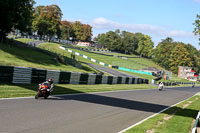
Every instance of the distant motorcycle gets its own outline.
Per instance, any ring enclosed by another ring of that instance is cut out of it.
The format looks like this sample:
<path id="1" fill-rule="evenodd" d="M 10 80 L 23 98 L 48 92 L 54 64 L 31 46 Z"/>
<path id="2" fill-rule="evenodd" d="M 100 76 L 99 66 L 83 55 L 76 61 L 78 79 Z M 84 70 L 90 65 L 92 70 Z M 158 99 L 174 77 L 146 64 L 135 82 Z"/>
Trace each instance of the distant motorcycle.
<path id="1" fill-rule="evenodd" d="M 163 90 L 163 86 L 159 86 L 159 91 L 162 91 Z"/>
<path id="2" fill-rule="evenodd" d="M 159 89 L 158 87 L 159 91 L 162 91 L 164 87 L 164 86 L 163 82 L 160 82 L 159 85 Z"/>
<path id="3" fill-rule="evenodd" d="M 38 99 L 40 97 L 44 97 L 46 100 L 50 94 L 50 90 L 48 86 L 48 83 L 42 83 L 41 85 L 40 83 L 37 91 L 37 94 L 35 95 L 35 99 Z"/>
<path id="4" fill-rule="evenodd" d="M 195 84 L 193 84 L 192 87 L 195 87 Z"/>

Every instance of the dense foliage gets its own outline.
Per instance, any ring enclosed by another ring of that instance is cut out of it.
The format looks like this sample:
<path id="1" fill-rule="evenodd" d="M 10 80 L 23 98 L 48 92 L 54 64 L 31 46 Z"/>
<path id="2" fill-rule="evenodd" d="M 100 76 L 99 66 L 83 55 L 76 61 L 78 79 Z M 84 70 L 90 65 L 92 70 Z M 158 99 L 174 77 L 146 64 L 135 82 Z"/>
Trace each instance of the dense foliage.
<path id="1" fill-rule="evenodd" d="M 190 44 L 186 44 L 179 42 L 173 42 L 172 38 L 166 38 L 166 39 L 161 41 L 154 50 L 154 53 L 153 60 L 161 66 L 175 73 L 177 73 L 178 69 L 178 66 L 186 66 L 193 67 L 196 72 L 199 72 L 200 68 L 199 59 L 200 59 L 200 55 L 198 50 Z"/>
<path id="2" fill-rule="evenodd" d="M 0 26 L 0 40 L 5 39 L 7 33 L 8 33 L 14 29 L 18 29 L 21 31 L 30 31 L 31 23 L 32 21 L 33 5 L 35 2 L 32 0 L 1 0 L 0 3 L 0 19 L 1 17 Z"/>
<path id="3" fill-rule="evenodd" d="M 32 26 L 33 27 L 33 31 L 36 31 L 38 35 L 43 36 L 41 35 L 46 35 L 50 37 L 56 34 L 58 36 L 60 36 L 59 32 L 60 30 L 60 24 L 62 16 L 62 12 L 60 8 L 56 5 L 52 5 L 48 6 L 39 6 L 35 8 L 35 10 L 34 15 L 33 13 L 34 18 Z"/>
<path id="4" fill-rule="evenodd" d="M 101 44 L 105 44 L 103 45 L 110 50 L 121 52 L 129 54 L 137 54 L 143 57 L 147 57 L 151 58 L 153 54 L 154 43 L 152 42 L 151 37 L 147 35 L 143 35 L 142 33 L 133 33 L 125 31 L 119 32 L 121 31 L 117 29 L 115 32 L 111 31 L 108 32 L 104 34 L 99 34 L 94 40 Z"/>
<path id="5" fill-rule="evenodd" d="M 33 14 L 34 18 L 32 25 L 32 27 L 33 31 L 38 32 L 36 33 L 42 37 L 42 36 L 55 37 L 69 40 L 71 39 L 81 41 L 91 41 L 92 33 L 92 28 L 90 25 L 84 24 L 78 21 L 72 22 L 66 20 L 62 21 L 61 20 L 62 16 L 62 12 L 60 8 L 56 5 L 51 5 L 49 6 L 37 6 Z"/>
<path id="6" fill-rule="evenodd" d="M 200 15 L 197 15 L 197 18 L 193 24 L 195 27 L 193 33 L 194 31 L 194 34 L 199 36 L 199 45 L 200 43 Z"/>
<path id="7" fill-rule="evenodd" d="M 92 33 L 92 27 L 90 25 L 84 24 L 83 24 L 79 21 L 75 21 L 73 24 L 72 29 L 73 27 L 74 34 L 77 41 L 87 41 L 87 42 L 91 41 Z"/>

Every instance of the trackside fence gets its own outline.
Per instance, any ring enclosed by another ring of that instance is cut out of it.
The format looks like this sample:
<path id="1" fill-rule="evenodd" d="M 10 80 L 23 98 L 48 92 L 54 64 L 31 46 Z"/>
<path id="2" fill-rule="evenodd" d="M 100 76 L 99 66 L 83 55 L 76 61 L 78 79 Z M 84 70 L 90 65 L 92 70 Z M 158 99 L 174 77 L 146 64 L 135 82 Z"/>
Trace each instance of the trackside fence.
<path id="1" fill-rule="evenodd" d="M 94 74 L 86 73 L 73 72 L 67 71 L 51 70 L 32 68 L 25 67 L 9 66 L 0 66 L 0 84 L 9 83 L 23 84 L 40 83 L 46 81 L 48 78 L 52 78 L 56 84 L 148 84 L 150 80 L 141 78 L 123 77 L 107 76 Z"/>

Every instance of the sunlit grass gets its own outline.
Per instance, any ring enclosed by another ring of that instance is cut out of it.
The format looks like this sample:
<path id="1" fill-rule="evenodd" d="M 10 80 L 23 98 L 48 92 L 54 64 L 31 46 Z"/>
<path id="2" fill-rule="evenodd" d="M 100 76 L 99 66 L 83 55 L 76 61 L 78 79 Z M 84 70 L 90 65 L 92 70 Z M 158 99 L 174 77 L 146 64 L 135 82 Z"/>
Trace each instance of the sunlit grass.
<path id="1" fill-rule="evenodd" d="M 61 94 L 70 94 L 83 93 L 96 92 L 113 91 L 126 90 L 145 89 L 152 89 L 156 87 L 154 86 L 153 86 L 145 84 L 125 84 L 107 85 L 81 85 L 63 84 L 59 84 L 57 85 L 56 85 L 52 95 Z M 36 84 L 27 85 L 15 84 L 9 84 L 3 85 L 5 84 L 0 84 L 0 98 L 17 97 L 33 96 L 37 93 L 36 92 L 38 85 Z"/>
<path id="2" fill-rule="evenodd" d="M 197 114 L 200 109 L 200 100 L 199 102 L 200 96 L 198 95 L 197 95 L 169 109 L 147 120 L 131 129 L 126 132 L 127 133 L 145 133 L 148 131 L 154 131 L 154 133 L 186 133 L 191 132 L 192 125 L 192 121 L 194 120 Z M 185 108 L 182 108 L 188 104 L 190 105 Z"/>

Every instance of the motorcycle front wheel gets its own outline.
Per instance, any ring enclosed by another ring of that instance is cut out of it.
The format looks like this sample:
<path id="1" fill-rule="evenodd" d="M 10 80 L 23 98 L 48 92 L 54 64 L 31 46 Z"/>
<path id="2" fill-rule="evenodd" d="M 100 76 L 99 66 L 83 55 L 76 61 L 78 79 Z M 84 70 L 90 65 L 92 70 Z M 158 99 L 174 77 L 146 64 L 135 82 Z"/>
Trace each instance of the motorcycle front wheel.
<path id="1" fill-rule="evenodd" d="M 35 99 L 38 99 L 39 97 L 40 92 L 38 91 L 36 95 L 35 94 Z"/>

